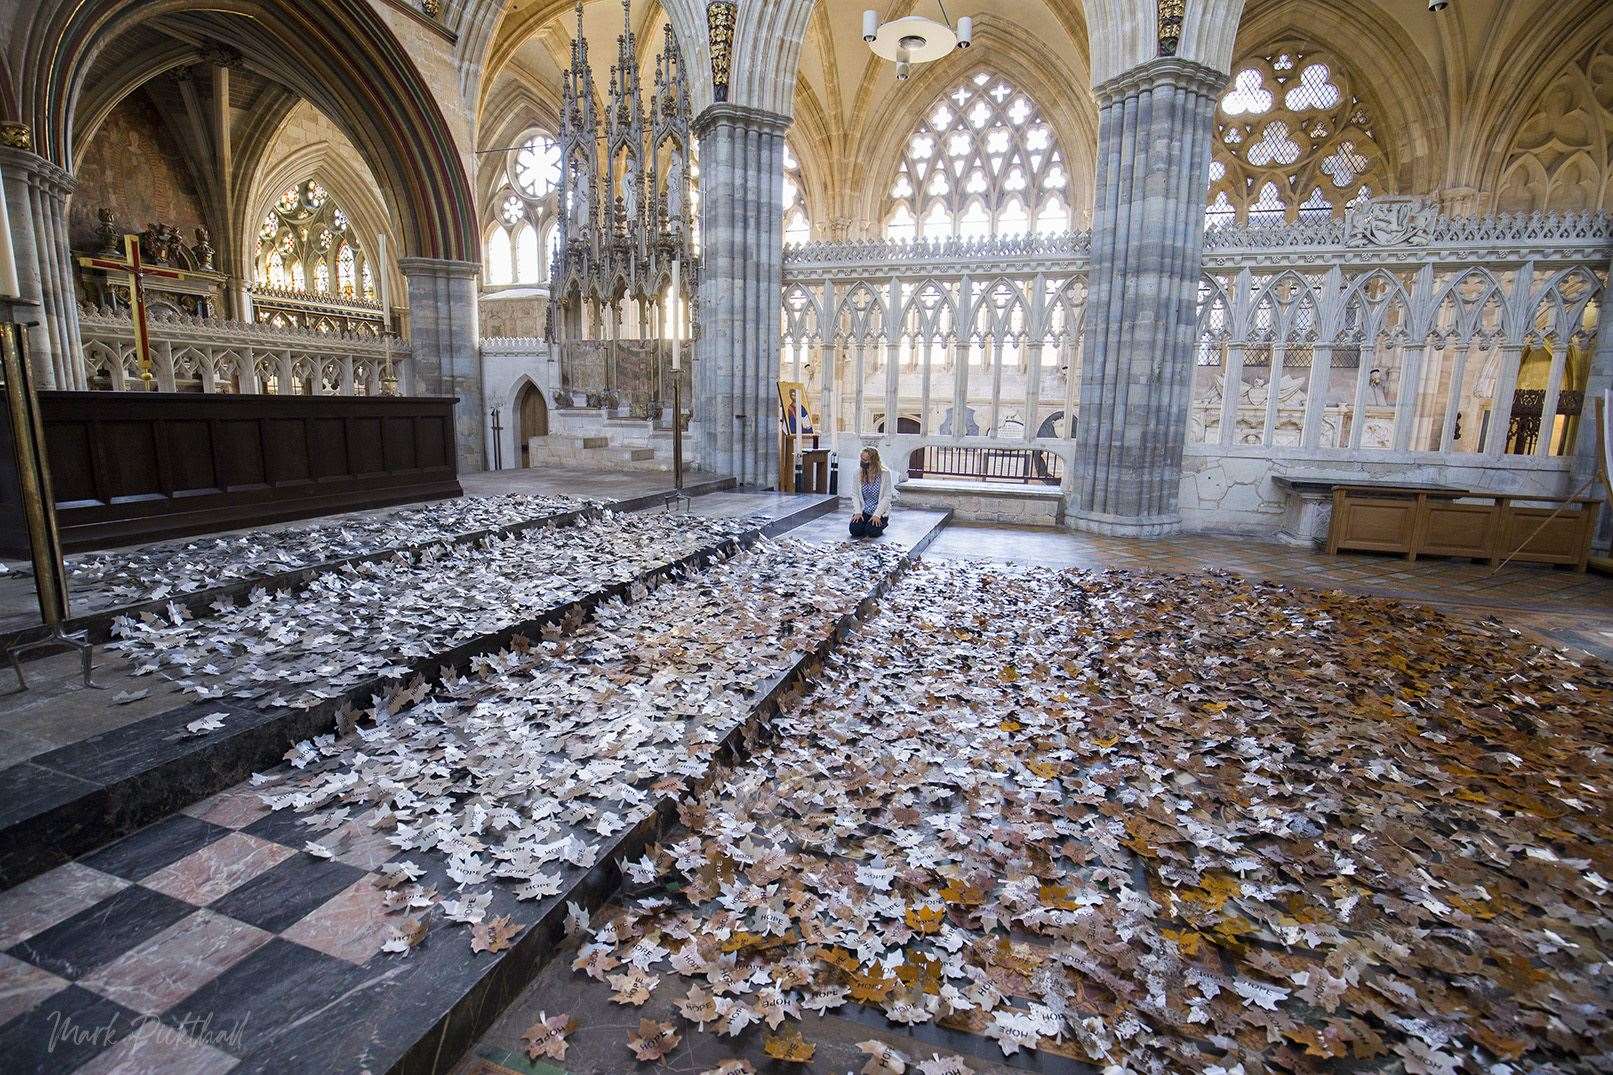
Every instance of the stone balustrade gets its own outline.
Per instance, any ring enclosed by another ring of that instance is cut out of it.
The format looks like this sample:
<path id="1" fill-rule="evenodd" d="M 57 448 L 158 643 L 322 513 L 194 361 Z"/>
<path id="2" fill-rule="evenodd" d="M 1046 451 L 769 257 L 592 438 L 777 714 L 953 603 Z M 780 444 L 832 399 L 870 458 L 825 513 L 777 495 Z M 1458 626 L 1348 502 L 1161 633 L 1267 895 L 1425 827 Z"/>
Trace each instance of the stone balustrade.
<path id="1" fill-rule="evenodd" d="M 380 395 L 388 358 L 401 395 L 411 391 L 412 373 L 408 343 L 391 337 L 279 327 L 222 319 L 170 316 L 150 320 L 153 378 L 159 391 L 236 392 L 273 394 Z M 89 387 L 114 390 L 139 389 L 143 383 L 131 321 L 125 312 L 96 307 L 80 307 L 82 355 Z"/>

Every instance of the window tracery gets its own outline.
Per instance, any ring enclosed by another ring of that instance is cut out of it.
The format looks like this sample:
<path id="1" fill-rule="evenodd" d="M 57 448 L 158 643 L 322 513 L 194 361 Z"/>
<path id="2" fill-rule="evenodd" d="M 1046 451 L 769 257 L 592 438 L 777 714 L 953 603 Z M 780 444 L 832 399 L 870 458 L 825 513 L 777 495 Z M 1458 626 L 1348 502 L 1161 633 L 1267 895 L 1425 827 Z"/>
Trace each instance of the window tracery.
<path id="1" fill-rule="evenodd" d="M 939 97 L 909 137 L 890 192 L 885 217 L 886 236 L 893 239 L 961 237 L 970 238 L 1067 232 L 1071 227 L 1066 164 L 1052 128 L 1033 99 L 1000 76 L 986 69 L 969 76 Z"/>
<path id="2" fill-rule="evenodd" d="M 352 299 L 374 299 L 373 274 L 363 247 L 353 234 L 350 219 L 319 181 L 309 180 L 288 187 L 265 215 L 260 226 L 254 272 L 259 287 Z M 365 275 L 362 295 L 358 290 L 359 266 Z"/>
<path id="3" fill-rule="evenodd" d="M 1348 68 L 1326 52 L 1294 45 L 1236 63 L 1233 78 L 1218 107 L 1209 176 L 1206 220 L 1208 227 L 1235 221 L 1340 216 L 1353 201 L 1373 193 L 1388 193 L 1386 157 L 1377 142 L 1368 110 L 1353 90 Z"/>
<path id="4" fill-rule="evenodd" d="M 485 282 L 491 286 L 541 283 L 548 277 L 549 259 L 542 256 L 539 235 L 550 226 L 557 210 L 557 192 L 560 185 L 561 152 L 558 142 L 544 132 L 529 132 L 509 154 L 500 188 L 490 201 L 496 210 L 484 244 Z"/>
<path id="5" fill-rule="evenodd" d="M 1539 95 L 1532 113 L 1513 138 L 1498 188 L 1497 208 L 1506 211 L 1613 209 L 1613 38 L 1608 38 L 1581 60 L 1567 66 Z"/>
<path id="6" fill-rule="evenodd" d="M 784 241 L 788 243 L 804 243 L 811 239 L 811 217 L 803 186 L 799 160 L 787 141 L 784 147 Z"/>

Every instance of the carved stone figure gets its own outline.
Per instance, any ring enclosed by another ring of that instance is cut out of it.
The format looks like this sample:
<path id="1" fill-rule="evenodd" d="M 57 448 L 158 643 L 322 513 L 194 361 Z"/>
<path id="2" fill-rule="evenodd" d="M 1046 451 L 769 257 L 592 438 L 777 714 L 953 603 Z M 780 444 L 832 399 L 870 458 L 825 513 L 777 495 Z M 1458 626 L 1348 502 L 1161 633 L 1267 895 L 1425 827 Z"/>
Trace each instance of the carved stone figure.
<path id="1" fill-rule="evenodd" d="M 622 189 L 622 198 L 629 227 L 636 225 L 639 218 L 639 196 L 640 176 L 636 159 L 629 156 L 623 178 Z"/>
<path id="2" fill-rule="evenodd" d="M 181 241 L 176 229 L 166 223 L 148 223 L 148 227 L 141 237 L 141 250 L 143 258 L 155 265 L 170 266 L 174 264 Z"/>
<path id="3" fill-rule="evenodd" d="M 1427 199 L 1416 197 L 1384 197 L 1359 201 L 1348 209 L 1345 220 L 1346 242 L 1350 247 L 1403 245 L 1426 245 L 1431 239 L 1438 212 L 1437 206 Z"/>
<path id="4" fill-rule="evenodd" d="M 667 217 L 674 223 L 681 221 L 685 186 L 681 157 L 677 154 L 673 154 L 667 170 L 666 178 L 667 190 Z"/>
<path id="5" fill-rule="evenodd" d="M 202 271 L 214 271 L 215 248 L 210 241 L 210 230 L 205 226 L 197 226 L 195 230 L 196 243 L 191 249 L 197 268 Z"/>

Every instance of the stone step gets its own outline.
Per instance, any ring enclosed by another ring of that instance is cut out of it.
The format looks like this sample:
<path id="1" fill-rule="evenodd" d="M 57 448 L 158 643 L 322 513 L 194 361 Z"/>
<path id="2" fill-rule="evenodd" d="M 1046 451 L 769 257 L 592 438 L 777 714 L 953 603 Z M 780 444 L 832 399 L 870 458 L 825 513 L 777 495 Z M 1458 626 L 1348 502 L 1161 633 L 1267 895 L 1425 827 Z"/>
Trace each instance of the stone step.
<path id="1" fill-rule="evenodd" d="M 675 823 L 679 790 L 653 792 L 648 817 L 606 841 L 592 868 L 556 865 L 562 890 L 540 902 L 518 902 L 511 885 L 495 885 L 483 921 L 507 914 L 514 943 L 503 950 L 475 952 L 465 929 L 435 914 L 421 917 L 428 933 L 415 950 L 402 956 L 379 950 L 387 929 L 404 919 L 381 915 L 376 880 L 381 862 L 409 859 L 425 868 L 420 883 L 448 894 L 456 887 L 441 856 L 419 851 L 395 853 L 383 844 L 308 831 L 305 814 L 264 812 L 251 788 L 239 786 L 185 814 L 171 816 L 88 858 L 62 881 L 83 885 L 93 860 L 103 888 L 76 892 L 86 905 L 77 917 L 95 923 L 96 935 L 118 938 L 194 914 L 181 900 L 197 902 L 191 889 L 176 898 L 140 887 L 155 867 L 229 840 L 252 845 L 256 854 L 271 850 L 273 866 L 211 901 L 214 917 L 247 922 L 276 936 L 222 970 L 165 1013 L 206 1011 L 221 1034 L 213 1047 L 240 1072 L 422 1073 L 448 1071 L 515 997 L 537 968 L 561 950 L 569 903 L 595 912 L 619 885 L 618 861 L 636 858 Z M 841 616 L 832 635 L 756 686 L 702 773 L 690 775 L 689 787 L 703 786 L 743 758 L 785 700 L 793 695 L 940 529 L 938 522 L 927 533 L 894 541 L 907 555 Z M 835 508 L 831 497 L 801 497 L 790 518 L 819 518 Z M 50 1013 L 62 1005 L 46 997 L 20 1018 L 49 1032 Z M 299 850 L 314 838 L 336 853 L 323 862 Z M 62 947 L 41 945 L 37 958 L 50 959 Z M 240 1022 L 245 1032 L 227 1039 L 224 1032 Z M 249 852 L 231 849 L 220 857 L 238 859 Z M 97 1002 L 125 1018 L 130 1015 L 109 1002 Z M 770 529 L 793 526 L 782 517 Z M 160 921 L 149 927 L 137 915 Z"/>
<path id="2" fill-rule="evenodd" d="M 96 846 L 200 800 L 276 762 L 294 742 L 330 731 L 345 700 L 362 707 L 382 688 L 379 678 L 358 685 L 312 709 L 260 708 L 256 703 L 271 691 L 250 698 L 192 701 L 0 770 L 0 890 L 13 886 Z M 536 637 L 541 625 L 588 611 L 626 585 L 589 594 L 550 610 L 539 617 L 470 639 L 451 651 L 410 662 L 410 671 L 432 682 L 448 667 L 505 646 L 516 633 Z M 835 508 L 831 497 L 764 508 L 771 519 L 746 537 L 769 536 Z M 209 591 L 208 603 L 221 597 L 235 601 L 266 581 L 257 577 Z M 621 512 L 664 504 L 666 492 L 655 492 L 604 506 Z M 205 735 L 186 735 L 187 723 L 222 712 L 225 727 Z M 693 496 L 734 488 L 733 478 L 689 482 L 686 491 Z M 322 567 L 289 573 L 300 586 Z M 132 608 L 97 611 L 97 621 L 129 613 Z M 397 554 L 393 550 L 356 559 L 375 560 Z M 163 600 L 139 606 L 161 612 Z M 206 615 L 204 605 L 190 608 L 195 615 Z M 696 562 L 707 550 L 687 558 Z M 459 541 L 487 536 L 485 531 Z"/>
<path id="3" fill-rule="evenodd" d="M 637 462 L 656 459 L 656 453 L 653 448 L 622 445 L 618 445 L 604 449 L 604 455 L 609 459 L 619 462 Z"/>

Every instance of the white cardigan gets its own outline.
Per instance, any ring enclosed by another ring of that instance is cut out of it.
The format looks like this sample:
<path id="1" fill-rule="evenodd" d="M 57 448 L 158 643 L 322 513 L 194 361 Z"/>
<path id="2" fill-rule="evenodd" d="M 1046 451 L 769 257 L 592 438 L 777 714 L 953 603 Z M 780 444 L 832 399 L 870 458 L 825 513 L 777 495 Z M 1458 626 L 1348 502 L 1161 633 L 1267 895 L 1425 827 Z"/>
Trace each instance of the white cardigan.
<path id="1" fill-rule="evenodd" d="M 890 470 L 882 465 L 880 469 L 880 491 L 877 506 L 873 514 L 882 519 L 889 519 L 894 484 L 894 480 Z M 861 469 L 860 465 L 853 469 L 853 488 L 851 494 L 853 515 L 863 514 L 863 503 L 861 483 Z"/>

